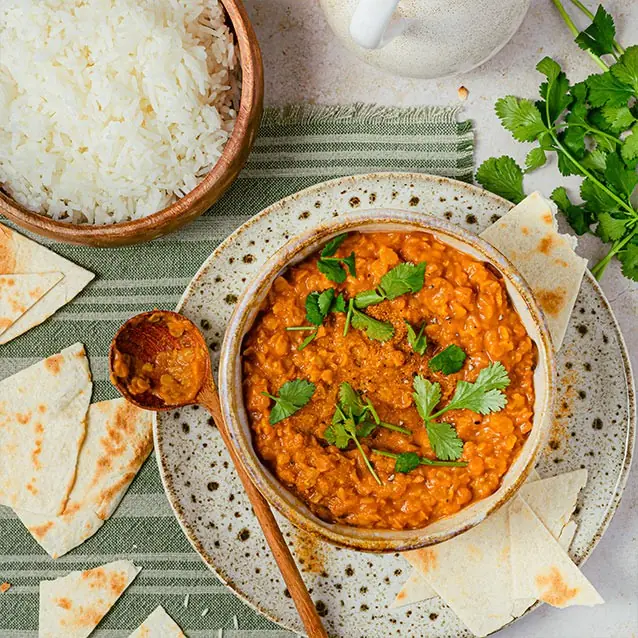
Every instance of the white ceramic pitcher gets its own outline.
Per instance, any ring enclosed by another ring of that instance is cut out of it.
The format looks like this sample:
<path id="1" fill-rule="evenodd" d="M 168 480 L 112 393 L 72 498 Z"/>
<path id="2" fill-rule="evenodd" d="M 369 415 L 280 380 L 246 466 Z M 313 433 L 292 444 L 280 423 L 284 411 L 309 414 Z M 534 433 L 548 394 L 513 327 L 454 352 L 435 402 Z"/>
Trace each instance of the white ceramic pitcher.
<path id="1" fill-rule="evenodd" d="M 437 78 L 469 71 L 492 57 L 509 41 L 521 24 L 529 7 L 530 0 L 319 0 L 333 30 L 346 46 L 370 64 L 398 75 L 423 78 Z"/>

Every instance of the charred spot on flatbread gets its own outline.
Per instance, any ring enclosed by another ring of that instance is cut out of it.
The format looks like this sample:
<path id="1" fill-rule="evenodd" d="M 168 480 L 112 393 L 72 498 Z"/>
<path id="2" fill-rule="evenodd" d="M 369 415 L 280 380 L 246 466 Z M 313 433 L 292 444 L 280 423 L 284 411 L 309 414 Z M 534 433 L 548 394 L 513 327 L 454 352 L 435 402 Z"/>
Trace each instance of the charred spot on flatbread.
<path id="1" fill-rule="evenodd" d="M 538 574 L 536 577 L 536 582 L 538 586 L 540 594 L 539 599 L 553 606 L 560 607 L 566 606 L 570 600 L 574 599 L 578 594 L 580 590 L 576 587 L 570 588 L 564 580 L 560 570 L 556 567 L 552 567 L 547 574 Z"/>
<path id="2" fill-rule="evenodd" d="M 565 306 L 567 297 L 567 290 L 563 287 L 559 287 L 554 290 L 547 290 L 539 289 L 536 293 L 536 297 L 542 309 L 547 313 L 551 315 L 558 315 Z"/>

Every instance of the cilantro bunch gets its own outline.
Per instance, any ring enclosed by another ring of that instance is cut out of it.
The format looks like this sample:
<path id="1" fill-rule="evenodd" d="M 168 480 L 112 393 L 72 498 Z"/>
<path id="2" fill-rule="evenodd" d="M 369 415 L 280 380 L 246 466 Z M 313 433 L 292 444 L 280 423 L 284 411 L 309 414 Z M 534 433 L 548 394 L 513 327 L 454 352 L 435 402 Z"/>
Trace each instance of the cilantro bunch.
<path id="1" fill-rule="evenodd" d="M 518 141 L 538 143 L 527 154 L 524 171 L 508 156 L 487 159 L 479 168 L 475 178 L 487 189 L 517 203 L 524 198 L 523 175 L 546 164 L 548 153 L 556 153 L 559 171 L 565 176 L 574 175 L 583 177 L 579 193 L 584 203 L 576 204 L 571 201 L 565 188 L 557 187 L 551 196 L 577 234 L 593 233 L 610 245 L 608 252 L 590 271 L 599 279 L 614 256 L 621 261 L 623 275 L 638 282 L 638 211 L 632 197 L 638 181 L 638 104 L 638 45 L 623 49 L 615 39 L 615 26 L 612 18 L 601 5 L 594 16 L 579 0 L 570 1 L 593 21 L 591 25 L 580 34 L 560 0 L 552 0 L 582 49 L 586 50 L 604 72 L 592 75 L 582 82 L 571 85 L 558 63 L 546 56 L 535 68 L 546 78 L 539 89 L 541 100 L 534 101 L 509 95 L 498 100 L 495 107 L 502 124 Z M 608 65 L 603 56 L 614 61 Z"/>

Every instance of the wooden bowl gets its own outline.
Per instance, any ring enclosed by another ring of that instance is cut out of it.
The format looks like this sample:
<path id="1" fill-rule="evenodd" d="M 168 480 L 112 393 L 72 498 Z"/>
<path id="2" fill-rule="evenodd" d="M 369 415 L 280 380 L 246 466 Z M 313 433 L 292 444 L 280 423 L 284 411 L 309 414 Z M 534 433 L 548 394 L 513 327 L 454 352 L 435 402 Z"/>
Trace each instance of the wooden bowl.
<path id="1" fill-rule="evenodd" d="M 246 162 L 258 131 L 263 109 L 263 65 L 258 41 L 241 0 L 221 0 L 227 13 L 238 44 L 242 83 L 239 110 L 234 128 L 217 163 L 195 189 L 169 206 L 145 218 L 107 225 L 82 224 L 78 225 L 56 220 L 29 210 L 13 200 L 0 190 L 0 212 L 21 227 L 33 232 L 62 242 L 100 247 L 115 247 L 149 241 L 174 231 L 198 217 L 217 201 L 234 181 Z"/>

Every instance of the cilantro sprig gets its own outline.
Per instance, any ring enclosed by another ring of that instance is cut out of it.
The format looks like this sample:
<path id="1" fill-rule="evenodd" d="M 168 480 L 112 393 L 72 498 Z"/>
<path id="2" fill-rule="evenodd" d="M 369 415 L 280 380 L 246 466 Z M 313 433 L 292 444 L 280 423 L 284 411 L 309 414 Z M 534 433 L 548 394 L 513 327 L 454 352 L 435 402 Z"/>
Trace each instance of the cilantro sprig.
<path id="1" fill-rule="evenodd" d="M 379 285 L 374 289 L 362 292 L 356 295 L 355 300 L 355 306 L 360 309 L 366 308 L 367 306 L 380 303 L 386 299 L 391 300 L 408 293 L 415 293 L 421 290 L 424 284 L 425 270 L 426 266 L 425 262 L 415 264 L 408 262 L 402 262 L 382 276 Z"/>
<path id="2" fill-rule="evenodd" d="M 350 299 L 349 301 L 343 335 L 346 336 L 350 326 L 365 332 L 368 338 L 384 342 L 392 338 L 394 334 L 394 328 L 391 322 L 385 322 L 374 318 L 367 314 L 362 312 L 355 307 L 355 299 Z"/>
<path id="3" fill-rule="evenodd" d="M 453 344 L 448 346 L 442 351 L 433 357 L 428 364 L 431 370 L 441 372 L 447 375 L 455 373 L 461 370 L 466 358 L 466 353 L 458 346 Z"/>
<path id="4" fill-rule="evenodd" d="M 500 362 L 495 362 L 480 371 L 475 382 L 459 381 L 451 400 L 441 409 L 434 411 L 442 398 L 440 383 L 433 383 L 421 376 L 416 376 L 413 383 L 414 391 L 413 396 L 419 415 L 424 421 L 432 449 L 437 457 L 442 460 L 457 460 L 462 455 L 463 443 L 456 431 L 449 423 L 435 421 L 450 410 L 465 409 L 484 415 L 502 410 L 508 401 L 502 390 L 509 386 L 510 380 L 506 370 Z"/>
<path id="5" fill-rule="evenodd" d="M 379 455 L 394 459 L 396 460 L 395 467 L 395 472 L 404 473 L 408 473 L 421 465 L 428 466 L 453 467 L 466 467 L 469 463 L 461 461 L 450 461 L 432 460 L 426 457 L 422 457 L 414 452 L 406 452 L 400 454 L 373 448 L 372 451 Z"/>
<path id="6" fill-rule="evenodd" d="M 317 265 L 318 269 L 322 273 L 330 280 L 336 283 L 343 283 L 347 277 L 346 267 L 352 277 L 356 277 L 355 255 L 353 251 L 349 256 L 341 258 L 334 256 L 338 249 L 348 236 L 348 233 L 344 233 L 333 238 L 325 245 L 321 252 Z"/>
<path id="7" fill-rule="evenodd" d="M 336 406 L 331 425 L 324 432 L 324 438 L 331 444 L 341 449 L 346 449 L 352 441 L 361 455 L 366 466 L 379 485 L 382 483 L 361 445 L 360 439 L 369 436 L 377 427 L 381 427 L 411 436 L 411 431 L 402 427 L 382 421 L 379 417 L 372 403 L 368 398 L 364 401 L 361 395 L 348 383 L 344 382 L 339 387 L 339 400 Z"/>
<path id="8" fill-rule="evenodd" d="M 269 424 L 274 425 L 294 414 L 306 405 L 312 397 L 315 391 L 315 384 L 301 378 L 286 382 L 279 390 L 279 396 L 274 396 L 266 392 L 260 393 L 276 402 L 270 413 Z"/>
<path id="9" fill-rule="evenodd" d="M 427 337 L 424 332 L 425 328 L 425 323 L 423 323 L 418 333 L 415 330 L 406 319 L 407 335 L 407 339 L 409 344 L 413 351 L 420 355 L 424 354 L 427 348 Z"/>
<path id="10" fill-rule="evenodd" d="M 306 321 L 313 325 L 307 326 L 293 326 L 285 328 L 288 331 L 313 331 L 302 342 L 296 349 L 301 351 L 314 340 L 318 333 L 318 328 L 331 312 L 346 312 L 346 304 L 343 294 L 337 295 L 335 288 L 330 288 L 321 292 L 317 291 L 313 291 L 307 295 L 305 303 L 306 313 Z"/>
<path id="11" fill-rule="evenodd" d="M 552 198 L 577 234 L 592 233 L 610 245 L 608 252 L 591 270 L 599 280 L 614 256 L 620 259 L 623 275 L 638 282 L 638 209 L 631 198 L 638 182 L 636 167 L 638 163 L 638 46 L 623 48 L 616 40 L 616 31 L 613 19 L 601 5 L 594 15 L 580 1 L 572 0 L 572 4 L 591 20 L 591 24 L 580 33 L 560 0 L 552 0 L 581 48 L 587 51 L 604 73 L 591 75 L 583 82 L 571 85 L 561 67 L 547 56 L 535 68 L 546 77 L 540 88 L 540 102 L 508 95 L 496 102 L 496 111 L 503 125 L 518 141 L 539 143 L 527 155 L 525 172 L 530 172 L 545 164 L 548 153 L 556 153 L 559 171 L 565 176 L 574 175 L 582 178 L 580 193 L 583 204 L 573 203 L 562 186 L 554 190 Z M 488 158 L 479 168 L 475 178 L 486 188 L 516 203 L 523 199 L 523 171 L 511 157 Z"/>

